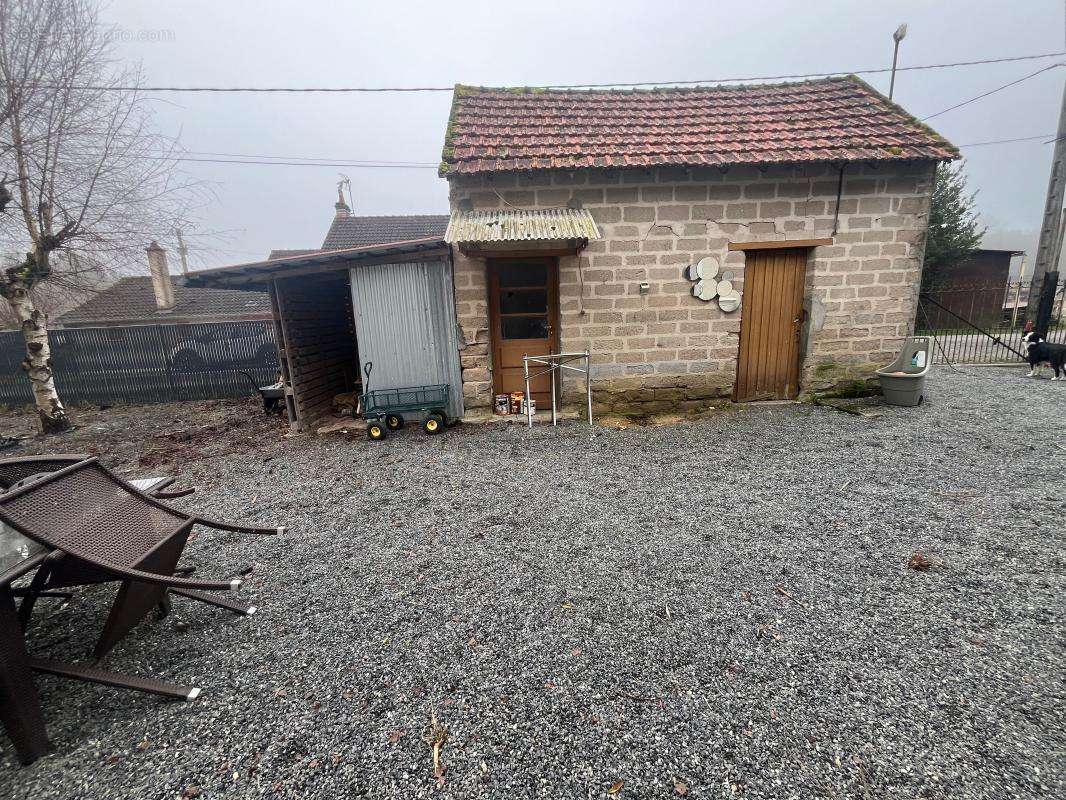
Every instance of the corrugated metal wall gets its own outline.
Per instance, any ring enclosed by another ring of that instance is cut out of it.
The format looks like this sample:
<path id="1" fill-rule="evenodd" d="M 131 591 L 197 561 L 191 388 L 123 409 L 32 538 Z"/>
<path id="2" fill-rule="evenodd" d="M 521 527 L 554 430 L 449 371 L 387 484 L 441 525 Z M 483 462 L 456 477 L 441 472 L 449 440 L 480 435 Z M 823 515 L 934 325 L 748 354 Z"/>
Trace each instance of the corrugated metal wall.
<path id="1" fill-rule="evenodd" d="M 431 261 L 360 266 L 350 269 L 352 297 L 361 374 L 367 361 L 373 361 L 370 389 L 395 388 L 431 384 L 447 384 L 451 387 L 448 414 L 451 419 L 463 416 L 462 385 L 455 316 L 451 263 L 445 261 Z"/>

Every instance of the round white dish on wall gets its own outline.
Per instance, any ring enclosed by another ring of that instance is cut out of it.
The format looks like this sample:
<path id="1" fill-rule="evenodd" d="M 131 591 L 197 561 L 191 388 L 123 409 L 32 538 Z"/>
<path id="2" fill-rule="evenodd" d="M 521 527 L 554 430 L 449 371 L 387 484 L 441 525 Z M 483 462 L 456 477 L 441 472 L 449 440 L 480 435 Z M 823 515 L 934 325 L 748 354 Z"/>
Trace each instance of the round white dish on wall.
<path id="1" fill-rule="evenodd" d="M 700 299 L 706 301 L 713 300 L 718 294 L 718 285 L 713 279 L 701 280 L 698 285 L 699 290 L 696 296 Z"/>
<path id="2" fill-rule="evenodd" d="M 706 280 L 714 278 L 718 274 L 719 266 L 717 259 L 712 256 L 708 256 L 701 259 L 696 265 L 699 278 Z"/>
<path id="3" fill-rule="evenodd" d="M 719 295 L 718 302 L 721 310 L 728 313 L 736 310 L 741 305 L 741 297 L 735 290 L 729 293 Z"/>
<path id="4" fill-rule="evenodd" d="M 718 293 L 722 296 L 728 295 L 734 292 L 734 288 L 732 282 L 729 280 L 723 280 L 718 283 Z"/>

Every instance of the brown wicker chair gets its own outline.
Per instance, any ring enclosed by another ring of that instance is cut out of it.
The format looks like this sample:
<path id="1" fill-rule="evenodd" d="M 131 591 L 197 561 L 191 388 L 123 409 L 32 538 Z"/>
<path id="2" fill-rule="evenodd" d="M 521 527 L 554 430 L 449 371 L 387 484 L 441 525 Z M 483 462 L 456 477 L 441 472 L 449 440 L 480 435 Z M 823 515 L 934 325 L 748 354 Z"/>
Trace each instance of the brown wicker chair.
<path id="1" fill-rule="evenodd" d="M 89 454 L 48 454 L 50 455 L 20 456 L 0 459 L 0 492 L 5 492 L 20 485 L 25 482 L 45 473 L 56 471 L 89 458 Z M 192 494 L 195 490 L 191 488 L 174 491 L 164 491 L 176 481 L 175 477 L 163 476 L 151 478 L 139 479 L 132 482 L 137 488 L 159 499 L 174 499 Z"/>
<path id="2" fill-rule="evenodd" d="M 178 511 L 137 489 L 101 465 L 96 458 L 88 458 L 42 476 L 0 495 L 0 521 L 13 536 L 25 537 L 27 557 L 23 567 L 10 569 L 0 576 L 0 650 L 11 649 L 10 658 L 18 661 L 17 649 L 12 645 L 10 580 L 37 566 L 31 587 L 37 590 L 118 581 L 122 583 L 93 652 L 96 663 L 154 608 L 169 609 L 169 592 L 246 614 L 255 610 L 207 593 L 239 588 L 240 579 L 200 580 L 173 575 L 177 564 L 194 525 L 241 533 L 272 534 L 285 528 L 257 528 L 223 523 Z M 29 667 L 52 674 L 185 699 L 195 699 L 200 689 L 104 671 L 95 665 L 64 664 L 27 656 Z M 32 715 L 18 710 L 19 669 L 0 660 L 0 716 L 23 756 L 31 751 L 43 735 Z M 32 593 L 20 608 L 18 639 L 32 609 Z"/>

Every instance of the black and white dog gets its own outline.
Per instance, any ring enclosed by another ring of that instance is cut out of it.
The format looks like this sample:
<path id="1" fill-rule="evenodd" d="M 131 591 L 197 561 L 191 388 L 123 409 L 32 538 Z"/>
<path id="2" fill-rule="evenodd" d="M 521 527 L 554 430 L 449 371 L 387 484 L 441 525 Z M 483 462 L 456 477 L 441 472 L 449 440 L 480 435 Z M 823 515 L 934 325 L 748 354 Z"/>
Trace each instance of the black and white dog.
<path id="1" fill-rule="evenodd" d="M 1050 380 L 1066 380 L 1066 345 L 1048 342 L 1035 332 L 1028 332 L 1021 338 L 1026 347 L 1027 360 L 1031 368 L 1026 377 L 1038 377 L 1044 365 L 1048 365 L 1053 369 L 1055 374 Z"/>

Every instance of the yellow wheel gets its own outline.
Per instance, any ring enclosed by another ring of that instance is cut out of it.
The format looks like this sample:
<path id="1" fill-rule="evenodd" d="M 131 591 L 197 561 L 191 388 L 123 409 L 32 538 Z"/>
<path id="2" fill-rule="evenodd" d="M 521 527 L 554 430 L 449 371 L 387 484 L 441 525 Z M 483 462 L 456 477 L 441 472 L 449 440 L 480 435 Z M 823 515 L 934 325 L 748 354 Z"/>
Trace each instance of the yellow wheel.
<path id="1" fill-rule="evenodd" d="M 404 425 L 404 419 L 401 415 L 395 414 L 386 415 L 385 421 L 387 428 L 391 431 L 395 431 L 401 429 Z"/>
<path id="2" fill-rule="evenodd" d="M 368 437 L 371 441 L 379 441 L 385 439 L 387 435 L 387 428 L 379 421 L 375 420 L 368 423 L 367 431 Z"/>
<path id="3" fill-rule="evenodd" d="M 444 428 L 443 420 L 438 414 L 430 414 L 425 420 L 422 427 L 425 433 L 429 435 L 435 435 L 441 433 Z"/>

